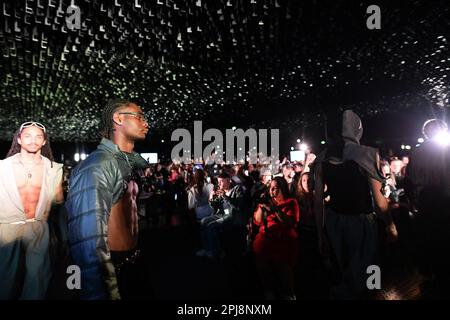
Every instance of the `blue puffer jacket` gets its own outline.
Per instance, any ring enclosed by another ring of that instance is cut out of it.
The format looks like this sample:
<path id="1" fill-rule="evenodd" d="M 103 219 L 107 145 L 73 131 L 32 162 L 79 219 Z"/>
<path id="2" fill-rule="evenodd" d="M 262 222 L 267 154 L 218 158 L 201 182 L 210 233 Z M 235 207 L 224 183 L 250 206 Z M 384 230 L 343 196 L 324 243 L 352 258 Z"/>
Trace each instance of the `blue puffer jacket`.
<path id="1" fill-rule="evenodd" d="M 109 249 L 107 245 L 108 225 L 109 216 L 113 205 L 120 200 L 126 187 L 124 179 L 134 171 L 148 167 L 148 163 L 137 153 L 127 154 L 119 150 L 118 146 L 111 141 L 104 138 L 96 150 L 85 160 L 73 170 L 70 181 L 69 191 L 66 203 L 68 213 L 69 239 L 73 261 L 81 268 L 81 299 L 120 299 L 114 267 L 112 263 Z"/>

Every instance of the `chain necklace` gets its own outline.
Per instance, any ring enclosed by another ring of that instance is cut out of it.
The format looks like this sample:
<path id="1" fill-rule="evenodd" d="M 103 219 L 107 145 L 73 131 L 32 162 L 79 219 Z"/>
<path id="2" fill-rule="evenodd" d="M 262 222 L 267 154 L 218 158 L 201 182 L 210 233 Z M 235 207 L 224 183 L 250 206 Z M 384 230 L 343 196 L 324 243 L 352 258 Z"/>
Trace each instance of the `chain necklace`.
<path id="1" fill-rule="evenodd" d="M 27 179 L 31 179 L 32 177 L 32 169 L 34 169 L 37 165 L 41 163 L 41 162 L 40 158 L 37 162 L 35 161 L 32 162 L 32 166 L 31 167 L 27 167 L 22 161 L 21 157 L 19 157 L 19 163 L 22 165 L 26 172 L 26 175 Z"/>

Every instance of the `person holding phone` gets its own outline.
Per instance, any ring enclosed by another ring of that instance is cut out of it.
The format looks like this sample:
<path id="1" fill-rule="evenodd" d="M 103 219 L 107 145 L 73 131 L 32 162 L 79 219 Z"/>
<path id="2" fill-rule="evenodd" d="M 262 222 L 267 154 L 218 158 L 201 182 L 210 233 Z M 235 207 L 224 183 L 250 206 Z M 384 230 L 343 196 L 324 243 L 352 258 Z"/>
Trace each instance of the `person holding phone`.
<path id="1" fill-rule="evenodd" d="M 253 220 L 254 224 L 259 227 L 259 231 L 253 243 L 253 250 L 255 257 L 258 272 L 264 291 L 264 298 L 268 300 L 274 299 L 295 300 L 296 298 L 294 290 L 294 267 L 297 260 L 298 248 L 298 236 L 297 227 L 300 217 L 298 201 L 290 197 L 286 180 L 281 177 L 275 177 L 270 183 L 268 198 L 262 198 L 254 213 Z"/>

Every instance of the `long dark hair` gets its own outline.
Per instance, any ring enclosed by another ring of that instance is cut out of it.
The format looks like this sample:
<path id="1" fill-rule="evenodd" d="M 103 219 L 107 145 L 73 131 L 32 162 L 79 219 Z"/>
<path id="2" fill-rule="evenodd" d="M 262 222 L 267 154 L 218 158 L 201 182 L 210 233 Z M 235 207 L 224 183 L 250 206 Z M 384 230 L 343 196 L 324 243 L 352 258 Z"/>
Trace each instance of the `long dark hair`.
<path id="1" fill-rule="evenodd" d="M 310 176 L 310 172 L 303 172 L 298 180 L 297 185 L 297 189 L 296 194 L 299 199 L 302 199 L 312 195 L 312 192 L 308 191 L 305 190 L 303 186 L 302 181 L 303 177 L 306 176 L 307 176 L 309 180 Z"/>
<path id="2" fill-rule="evenodd" d="M 14 134 L 12 144 L 7 154 L 7 158 L 12 156 L 18 153 L 20 153 L 21 149 L 21 145 L 18 142 L 21 133 L 19 128 Z M 45 132 L 43 132 L 45 141 L 46 141 L 45 145 L 41 147 L 41 155 L 47 157 L 51 162 L 55 162 L 53 155 L 50 144 L 50 140 L 48 134 Z"/>
<path id="3" fill-rule="evenodd" d="M 202 191 L 204 186 L 206 173 L 201 169 L 197 169 L 194 175 L 192 185 L 197 189 L 199 194 L 201 194 Z"/>
<path id="4" fill-rule="evenodd" d="M 275 181 L 276 182 L 279 189 L 285 200 L 289 198 L 290 198 L 290 196 L 288 184 L 284 177 L 276 177 L 271 181 Z"/>
<path id="5" fill-rule="evenodd" d="M 332 111 L 325 114 L 325 135 L 328 145 L 325 156 L 326 158 L 333 157 L 340 159 L 342 159 L 343 151 L 345 143 L 342 136 L 343 118 L 343 111 Z"/>

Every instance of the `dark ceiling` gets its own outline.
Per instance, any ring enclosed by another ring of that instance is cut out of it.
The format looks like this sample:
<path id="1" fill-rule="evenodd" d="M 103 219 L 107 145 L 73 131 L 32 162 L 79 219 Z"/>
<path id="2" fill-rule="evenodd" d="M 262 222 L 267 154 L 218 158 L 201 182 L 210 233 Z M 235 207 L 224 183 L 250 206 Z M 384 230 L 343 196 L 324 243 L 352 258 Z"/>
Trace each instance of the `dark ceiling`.
<path id="1" fill-rule="evenodd" d="M 8 141 L 22 121 L 34 120 L 47 124 L 54 141 L 96 141 L 101 109 L 110 98 L 119 97 L 136 100 L 150 117 L 153 132 L 167 133 L 176 128 L 192 126 L 193 120 L 202 120 L 209 126 L 247 126 L 290 128 L 320 121 L 320 113 L 331 108 L 353 108 L 364 117 L 401 112 L 431 112 L 448 108 L 450 87 L 450 59 L 448 43 L 450 39 L 450 1 L 391 1 L 381 6 L 381 30 L 368 30 L 366 23 L 368 2 L 354 1 L 332 1 L 232 0 L 190 0 L 184 1 L 162 0 L 103 1 L 77 0 L 72 2 L 81 9 L 81 29 L 69 30 L 65 20 L 66 10 L 72 1 L 60 0 L 2 1 L 0 28 L 0 139 Z"/>

